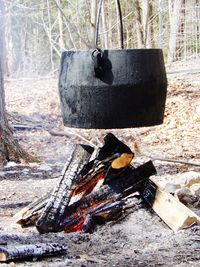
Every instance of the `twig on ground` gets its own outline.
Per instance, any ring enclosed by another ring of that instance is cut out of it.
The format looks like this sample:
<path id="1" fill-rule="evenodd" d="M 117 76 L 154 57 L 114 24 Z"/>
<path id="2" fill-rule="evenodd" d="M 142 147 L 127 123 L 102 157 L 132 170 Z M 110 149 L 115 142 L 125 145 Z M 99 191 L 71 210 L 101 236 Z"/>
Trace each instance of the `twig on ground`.
<path id="1" fill-rule="evenodd" d="M 98 146 L 89 140 L 75 132 L 69 131 L 56 131 L 50 130 L 52 131 L 47 131 L 53 136 L 62 136 L 71 137 L 75 136 L 81 139 L 82 140 L 95 148 L 98 148 Z"/>
<path id="2" fill-rule="evenodd" d="M 141 153 L 140 155 L 150 158 L 152 161 L 162 161 L 174 163 L 183 164 L 193 166 L 200 167 L 200 164 L 196 163 L 188 162 L 189 161 L 175 160 L 167 158 L 157 157 L 152 156 Z"/>

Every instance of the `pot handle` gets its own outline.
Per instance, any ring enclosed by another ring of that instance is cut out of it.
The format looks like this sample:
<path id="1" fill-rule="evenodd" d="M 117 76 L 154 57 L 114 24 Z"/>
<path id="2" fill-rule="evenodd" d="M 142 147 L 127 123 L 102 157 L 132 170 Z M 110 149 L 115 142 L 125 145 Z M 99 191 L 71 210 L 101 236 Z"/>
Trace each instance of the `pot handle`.
<path id="1" fill-rule="evenodd" d="M 114 0 L 116 1 L 118 17 L 120 22 L 120 39 L 121 49 L 124 49 L 123 31 L 123 29 L 122 14 L 121 9 L 120 0 Z M 98 46 L 98 41 L 99 29 L 99 25 L 101 12 L 102 4 L 104 0 L 99 0 L 99 5 L 98 10 L 96 23 L 95 40 L 95 46 L 97 50 L 101 50 Z"/>

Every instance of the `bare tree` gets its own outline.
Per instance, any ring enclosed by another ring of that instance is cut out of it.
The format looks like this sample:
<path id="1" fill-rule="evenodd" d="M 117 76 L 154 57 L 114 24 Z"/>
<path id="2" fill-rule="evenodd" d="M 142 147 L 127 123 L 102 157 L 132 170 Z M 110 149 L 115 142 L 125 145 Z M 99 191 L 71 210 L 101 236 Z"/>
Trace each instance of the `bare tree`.
<path id="1" fill-rule="evenodd" d="M 96 18 L 99 0 L 25 0 L 4 0 L 6 11 L 6 22 L 7 72 L 12 76 L 19 77 L 19 75 L 24 77 L 36 75 L 55 74 L 58 68 L 62 51 L 71 49 L 82 50 L 94 48 L 94 41 Z M 171 61 L 193 54 L 199 54 L 199 22 L 198 5 L 199 1 L 195 0 L 129 0 L 131 1 L 121 0 L 120 2 L 123 16 L 124 42 L 126 48 L 144 48 L 159 47 L 163 48 L 164 54 Z M 116 12 L 116 4 L 119 0 L 103 0 L 99 28 L 99 43 L 102 48 L 115 48 L 119 47 L 120 27 L 118 16 Z M 194 20 L 193 18 L 192 12 L 194 12 Z M 188 10 L 194 10 L 189 13 Z"/>
<path id="2" fill-rule="evenodd" d="M 63 21 L 61 12 L 58 8 L 58 15 L 59 31 L 59 43 L 61 52 L 65 50 L 65 46 L 63 32 L 64 34 L 63 25 Z M 61 6 L 61 4 L 60 0 L 58 0 L 58 5 Z"/>
<path id="3" fill-rule="evenodd" d="M 6 118 L 5 102 L 4 81 L 3 77 L 4 63 L 3 65 L 4 59 L 4 54 L 5 52 L 4 47 L 4 43 L 3 39 L 4 35 L 4 1 L 0 0 L 0 37 L 1 35 L 0 42 L 0 164 L 4 163 L 7 160 L 11 160 L 20 161 L 20 159 L 24 159 L 26 161 L 35 161 L 36 159 L 32 156 L 30 155 L 26 152 L 24 150 L 15 139 L 11 128 L 8 123 L 7 116 Z"/>
<path id="4" fill-rule="evenodd" d="M 144 33 L 143 35 L 142 21 L 141 10 L 140 5 L 138 0 L 135 0 L 134 3 L 133 7 L 135 11 L 134 13 L 135 15 L 136 28 L 137 38 L 138 47 L 140 48 L 144 47 L 145 43 L 144 45 L 144 37 L 143 39 Z"/>
<path id="5" fill-rule="evenodd" d="M 176 54 L 176 45 L 177 35 L 179 27 L 180 17 L 181 11 L 180 13 L 183 0 L 173 0 L 175 1 L 170 0 L 168 1 L 169 5 L 169 14 L 170 28 L 169 45 L 168 58 L 169 62 L 171 62 L 175 60 Z"/>
<path id="6" fill-rule="evenodd" d="M 90 19 L 90 23 L 91 27 L 90 32 L 90 40 L 92 44 L 93 47 L 95 47 L 95 28 L 96 24 L 97 8 L 97 0 L 92 0 L 91 3 Z"/>

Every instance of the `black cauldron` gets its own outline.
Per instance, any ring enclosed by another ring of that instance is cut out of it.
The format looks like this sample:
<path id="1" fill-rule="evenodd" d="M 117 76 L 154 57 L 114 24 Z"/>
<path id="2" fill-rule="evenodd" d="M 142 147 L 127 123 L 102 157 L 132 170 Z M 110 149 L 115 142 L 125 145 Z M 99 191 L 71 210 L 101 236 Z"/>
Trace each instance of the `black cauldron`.
<path id="1" fill-rule="evenodd" d="M 120 50 L 86 51 L 67 51 L 62 53 L 59 81 L 59 89 L 64 125 L 69 127 L 88 128 L 102 128 L 106 129 L 151 126 L 161 124 L 163 121 L 167 89 L 167 81 L 162 49 L 118 49 Z"/>

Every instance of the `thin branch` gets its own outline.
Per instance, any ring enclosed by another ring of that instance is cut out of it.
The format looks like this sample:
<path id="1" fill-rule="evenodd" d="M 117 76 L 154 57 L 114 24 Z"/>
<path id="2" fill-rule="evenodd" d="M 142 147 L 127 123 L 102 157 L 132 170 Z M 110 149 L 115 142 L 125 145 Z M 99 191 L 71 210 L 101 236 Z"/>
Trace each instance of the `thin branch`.
<path id="1" fill-rule="evenodd" d="M 66 21 L 70 36 L 72 39 L 73 40 L 72 36 L 72 32 L 76 33 L 77 37 L 81 39 L 81 40 L 88 48 L 92 48 L 92 46 L 88 40 L 86 41 L 80 34 L 76 26 L 73 24 L 71 22 L 67 17 L 58 3 L 57 0 L 53 0 L 56 5 L 57 8 L 59 9 L 65 20 Z"/>
<path id="2" fill-rule="evenodd" d="M 189 161 L 175 160 L 169 158 L 157 157 L 156 157 L 144 154 L 144 153 L 139 154 L 146 157 L 147 157 L 154 161 L 162 161 L 174 163 L 183 164 L 191 166 L 200 167 L 200 164 L 196 163 L 188 162 Z"/>
<path id="3" fill-rule="evenodd" d="M 71 131 L 55 131 L 52 130 L 48 132 L 53 136 L 63 136 L 70 137 L 75 136 L 79 138 L 90 145 L 91 146 L 95 147 L 93 148 L 98 148 L 98 146 L 94 144 L 94 143 L 82 136 L 75 132 Z"/>

